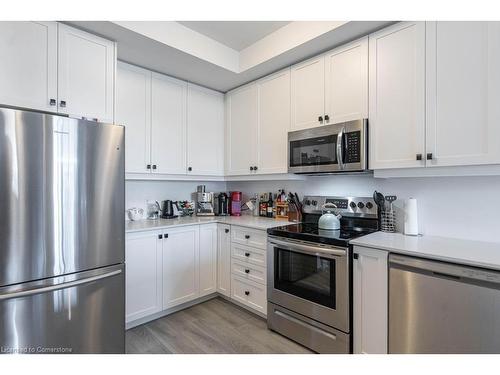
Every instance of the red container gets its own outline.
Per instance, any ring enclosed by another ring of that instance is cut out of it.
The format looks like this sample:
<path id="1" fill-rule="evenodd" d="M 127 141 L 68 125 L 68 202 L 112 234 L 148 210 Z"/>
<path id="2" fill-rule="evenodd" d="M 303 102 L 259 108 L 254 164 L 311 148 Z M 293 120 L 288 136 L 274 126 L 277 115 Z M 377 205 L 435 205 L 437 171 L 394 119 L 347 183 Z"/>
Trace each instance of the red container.
<path id="1" fill-rule="evenodd" d="M 241 216 L 241 209 L 242 193 L 237 191 L 233 192 L 231 192 L 231 215 L 234 216 Z"/>

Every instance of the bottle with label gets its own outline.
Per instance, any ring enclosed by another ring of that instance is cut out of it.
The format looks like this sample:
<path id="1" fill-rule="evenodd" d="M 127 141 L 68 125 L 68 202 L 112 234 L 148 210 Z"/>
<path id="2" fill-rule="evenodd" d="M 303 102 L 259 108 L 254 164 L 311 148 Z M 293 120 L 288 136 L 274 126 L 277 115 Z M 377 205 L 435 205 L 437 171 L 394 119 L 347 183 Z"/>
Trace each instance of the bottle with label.
<path id="1" fill-rule="evenodd" d="M 262 194 L 260 198 L 259 208 L 259 212 L 260 216 L 266 217 L 267 215 L 267 201 L 264 200 L 264 196 Z"/>
<path id="2" fill-rule="evenodd" d="M 273 218 L 273 195 L 271 191 L 269 194 L 267 205 L 267 217 Z"/>

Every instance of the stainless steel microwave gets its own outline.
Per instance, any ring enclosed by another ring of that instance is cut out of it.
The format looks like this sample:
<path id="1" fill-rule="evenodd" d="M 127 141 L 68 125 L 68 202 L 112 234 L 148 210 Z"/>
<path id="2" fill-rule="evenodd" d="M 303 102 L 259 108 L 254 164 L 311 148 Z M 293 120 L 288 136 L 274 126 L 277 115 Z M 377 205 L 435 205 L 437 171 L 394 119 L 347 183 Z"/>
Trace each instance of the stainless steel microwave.
<path id="1" fill-rule="evenodd" d="M 364 172 L 368 170 L 368 123 L 367 119 L 357 120 L 290 132 L 288 134 L 288 172 L 299 174 L 357 172 Z"/>

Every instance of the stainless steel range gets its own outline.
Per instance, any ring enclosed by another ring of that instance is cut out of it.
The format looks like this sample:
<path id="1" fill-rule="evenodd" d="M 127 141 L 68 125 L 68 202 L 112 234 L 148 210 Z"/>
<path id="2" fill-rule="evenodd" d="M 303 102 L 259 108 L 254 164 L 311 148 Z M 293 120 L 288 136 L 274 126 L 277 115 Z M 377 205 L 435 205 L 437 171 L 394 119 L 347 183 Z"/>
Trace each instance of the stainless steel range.
<path id="1" fill-rule="evenodd" d="M 351 335 L 352 331 L 352 295 L 351 291 L 352 279 L 352 250 L 349 244 L 349 240 L 378 230 L 378 216 L 376 206 L 372 198 L 358 197 L 304 197 L 303 203 L 304 219 L 302 223 L 289 225 L 268 229 L 268 327 L 320 353 L 352 353 Z M 322 213 L 322 206 L 328 203 L 333 204 L 337 207 L 336 211 L 342 215 L 340 230 L 323 230 L 318 228 L 318 221 Z"/>

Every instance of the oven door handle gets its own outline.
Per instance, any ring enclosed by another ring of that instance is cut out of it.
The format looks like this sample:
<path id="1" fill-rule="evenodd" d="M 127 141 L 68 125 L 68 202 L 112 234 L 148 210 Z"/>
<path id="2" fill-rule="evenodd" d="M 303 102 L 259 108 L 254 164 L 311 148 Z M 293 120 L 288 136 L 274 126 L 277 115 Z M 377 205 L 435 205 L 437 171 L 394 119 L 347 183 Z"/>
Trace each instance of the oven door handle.
<path id="1" fill-rule="evenodd" d="M 344 161 L 343 144 L 343 140 L 345 131 L 345 127 L 343 127 L 337 135 L 336 152 L 337 160 L 339 167 L 342 171 L 345 167 Z"/>
<path id="2" fill-rule="evenodd" d="M 347 250 L 339 248 L 325 248 L 317 246 L 314 246 L 292 242 L 278 240 L 274 238 L 269 240 L 269 244 L 279 246 L 287 250 L 291 250 L 291 251 L 295 250 L 306 253 L 313 254 L 323 254 L 327 256 L 337 256 L 339 257 L 347 255 Z"/>

